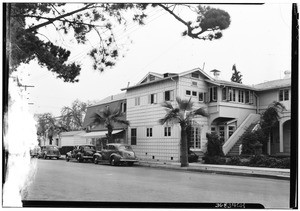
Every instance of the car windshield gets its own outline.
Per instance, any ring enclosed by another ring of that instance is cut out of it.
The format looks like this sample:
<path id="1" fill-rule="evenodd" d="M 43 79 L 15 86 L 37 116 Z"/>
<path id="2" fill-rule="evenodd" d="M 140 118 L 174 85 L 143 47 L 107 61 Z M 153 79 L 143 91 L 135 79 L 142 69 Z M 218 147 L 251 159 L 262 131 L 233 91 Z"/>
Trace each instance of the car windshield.
<path id="1" fill-rule="evenodd" d="M 57 147 L 53 146 L 49 146 L 48 149 L 51 150 L 58 150 Z"/>
<path id="2" fill-rule="evenodd" d="M 131 147 L 132 146 L 126 145 L 120 145 L 119 148 L 119 150 L 124 150 L 133 151 Z"/>
<path id="3" fill-rule="evenodd" d="M 93 146 L 84 146 L 84 150 L 95 150 L 95 147 Z"/>

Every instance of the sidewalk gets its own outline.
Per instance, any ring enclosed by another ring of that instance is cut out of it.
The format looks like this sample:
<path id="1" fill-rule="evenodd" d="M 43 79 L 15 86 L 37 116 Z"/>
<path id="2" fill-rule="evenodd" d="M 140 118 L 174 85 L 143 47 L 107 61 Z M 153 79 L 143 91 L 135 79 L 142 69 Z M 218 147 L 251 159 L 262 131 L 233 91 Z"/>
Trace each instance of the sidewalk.
<path id="1" fill-rule="evenodd" d="M 187 171 L 201 172 L 221 174 L 246 176 L 259 177 L 279 179 L 288 180 L 290 179 L 290 170 L 288 169 L 269 168 L 257 167 L 238 166 L 222 165 L 217 165 L 197 163 L 189 163 L 189 167 L 180 167 L 180 163 L 172 163 L 164 162 L 150 161 L 138 160 L 140 161 L 134 165 L 145 167 L 152 167 L 169 169 Z"/>

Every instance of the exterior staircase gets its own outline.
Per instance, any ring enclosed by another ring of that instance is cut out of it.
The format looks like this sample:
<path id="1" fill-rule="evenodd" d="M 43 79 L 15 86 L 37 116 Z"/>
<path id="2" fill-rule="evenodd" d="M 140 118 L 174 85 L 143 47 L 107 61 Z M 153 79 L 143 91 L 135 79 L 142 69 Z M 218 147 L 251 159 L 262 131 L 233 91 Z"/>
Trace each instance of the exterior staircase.
<path id="1" fill-rule="evenodd" d="M 258 114 L 249 114 L 248 116 L 236 130 L 231 136 L 224 144 L 222 148 L 223 148 L 223 151 L 224 155 L 239 155 L 239 147 L 241 143 L 239 143 L 239 140 L 240 138 L 249 127 L 253 126 L 254 127 L 256 125 L 260 118 L 260 115 Z"/>
<path id="2" fill-rule="evenodd" d="M 227 155 L 230 156 L 238 156 L 239 154 L 239 148 L 242 143 L 242 140 L 238 139 L 238 140 L 230 150 Z M 249 128 L 251 130 L 255 127 L 257 123 L 254 123 L 250 125 Z"/>

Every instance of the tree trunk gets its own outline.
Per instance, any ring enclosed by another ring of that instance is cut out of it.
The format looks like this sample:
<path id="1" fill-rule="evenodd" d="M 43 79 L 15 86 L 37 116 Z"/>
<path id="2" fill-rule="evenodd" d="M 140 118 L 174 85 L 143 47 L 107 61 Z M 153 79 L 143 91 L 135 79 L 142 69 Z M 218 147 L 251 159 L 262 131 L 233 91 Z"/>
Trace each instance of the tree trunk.
<path id="1" fill-rule="evenodd" d="M 108 140 L 108 143 L 113 143 L 112 132 L 114 130 L 110 127 L 108 127 L 108 132 L 107 136 Z"/>
<path id="2" fill-rule="evenodd" d="M 188 152 L 187 135 L 186 129 L 185 127 L 181 127 L 181 140 L 180 153 L 180 157 L 181 167 L 187 167 L 189 166 L 188 159 Z"/>

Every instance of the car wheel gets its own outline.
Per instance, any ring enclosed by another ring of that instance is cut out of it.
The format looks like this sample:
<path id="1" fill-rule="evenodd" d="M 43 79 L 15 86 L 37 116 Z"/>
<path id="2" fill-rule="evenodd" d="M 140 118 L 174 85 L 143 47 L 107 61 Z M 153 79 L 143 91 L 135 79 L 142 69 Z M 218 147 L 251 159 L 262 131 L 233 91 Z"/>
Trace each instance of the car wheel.
<path id="1" fill-rule="evenodd" d="M 70 160 L 68 156 L 66 156 L 66 162 L 70 162 L 68 161 Z"/>
<path id="2" fill-rule="evenodd" d="M 116 166 L 118 164 L 114 156 L 113 158 L 112 156 L 110 164 L 113 166 Z"/>
<path id="3" fill-rule="evenodd" d="M 96 155 L 93 160 L 95 164 L 98 164 L 98 157 Z"/>
<path id="4" fill-rule="evenodd" d="M 77 158 L 77 160 L 80 164 L 82 161 L 82 160 L 79 155 Z"/>

